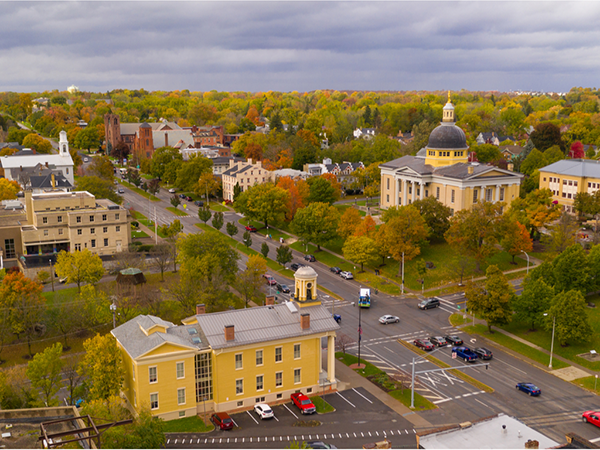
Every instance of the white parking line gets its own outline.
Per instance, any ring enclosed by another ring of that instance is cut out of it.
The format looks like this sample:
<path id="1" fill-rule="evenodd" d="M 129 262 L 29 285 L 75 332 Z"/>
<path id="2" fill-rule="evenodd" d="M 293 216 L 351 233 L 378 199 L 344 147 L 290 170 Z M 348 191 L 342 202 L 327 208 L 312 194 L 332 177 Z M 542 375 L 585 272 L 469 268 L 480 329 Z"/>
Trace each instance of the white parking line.
<path id="1" fill-rule="evenodd" d="M 445 307 L 440 307 L 440 309 L 452 314 L 456 312 L 455 310 L 446 309 Z"/>
<path id="2" fill-rule="evenodd" d="M 286 406 L 288 405 L 284 404 L 283 405 L 297 420 L 298 418 L 298 416 L 288 407 Z"/>
<path id="3" fill-rule="evenodd" d="M 368 433 L 370 438 L 372 436 L 370 430 Z"/>
<path id="4" fill-rule="evenodd" d="M 393 435 L 394 435 L 393 432 L 393 430 L 390 430 L 390 434 Z"/>
<path id="5" fill-rule="evenodd" d="M 594 443 L 600 441 L 600 436 L 599 438 L 591 439 L 590 442 Z"/>
<path id="6" fill-rule="evenodd" d="M 370 403 L 373 404 L 373 402 L 366 397 L 355 389 L 356 388 L 352 388 L 352 390 L 362 397 Z"/>
<path id="7" fill-rule="evenodd" d="M 357 407 L 354 405 L 348 400 L 338 392 L 336 392 L 338 396 L 340 396 L 342 398 L 353 407 Z"/>
<path id="8" fill-rule="evenodd" d="M 169 444 L 170 440 L 169 438 L 167 441 L 167 444 Z"/>
<path id="9" fill-rule="evenodd" d="M 235 426 L 239 428 L 238 424 L 237 424 L 233 418 L 232 419 L 232 420 Z"/>
<path id="10" fill-rule="evenodd" d="M 276 414 L 273 414 L 273 417 L 278 423 L 279 421 L 275 415 Z"/>
<path id="11" fill-rule="evenodd" d="M 246 411 L 247 413 L 258 426 L 258 422 L 252 415 L 249 411 Z"/>
<path id="12" fill-rule="evenodd" d="M 416 434 L 416 430 L 414 429 L 413 428 L 413 433 Z"/>
<path id="13" fill-rule="evenodd" d="M 405 429 L 406 434 L 409 434 L 407 429 Z"/>
<path id="14" fill-rule="evenodd" d="M 448 398 L 444 399 L 432 402 L 432 403 L 437 404 L 445 402 L 452 400 L 452 398 Z"/>
<path id="15" fill-rule="evenodd" d="M 478 399 L 474 399 L 475 401 L 481 404 L 486 407 L 490 408 L 488 405 L 483 402 L 479 401 Z"/>

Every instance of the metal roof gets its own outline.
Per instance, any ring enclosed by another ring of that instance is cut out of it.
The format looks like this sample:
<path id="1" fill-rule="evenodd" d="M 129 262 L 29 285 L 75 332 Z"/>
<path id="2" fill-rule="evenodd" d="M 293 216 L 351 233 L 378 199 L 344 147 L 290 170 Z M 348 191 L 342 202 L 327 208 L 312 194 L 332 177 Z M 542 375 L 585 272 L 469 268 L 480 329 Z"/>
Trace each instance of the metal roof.
<path id="1" fill-rule="evenodd" d="M 199 315 L 195 316 L 212 349 L 226 348 L 281 339 L 306 336 L 331 331 L 335 331 L 340 328 L 328 310 L 321 305 L 299 308 L 294 312 L 285 303 L 276 305 L 251 308 Z M 310 329 L 302 330 L 300 326 L 300 316 L 305 313 L 310 314 Z M 224 328 L 230 325 L 234 326 L 235 339 L 226 342 Z"/>
<path id="2" fill-rule="evenodd" d="M 570 160 L 561 160 L 539 169 L 540 172 L 548 172 L 562 175 L 587 178 L 600 178 L 600 161 L 596 160 L 568 159 Z"/>
<path id="3" fill-rule="evenodd" d="M 73 164 L 72 158 L 70 154 L 65 155 L 55 154 L 45 154 L 38 153 L 19 156 L 12 155 L 10 156 L 0 157 L 0 164 L 3 168 L 8 169 L 23 167 L 34 167 L 38 164 L 46 165 L 65 166 L 72 166 Z"/>

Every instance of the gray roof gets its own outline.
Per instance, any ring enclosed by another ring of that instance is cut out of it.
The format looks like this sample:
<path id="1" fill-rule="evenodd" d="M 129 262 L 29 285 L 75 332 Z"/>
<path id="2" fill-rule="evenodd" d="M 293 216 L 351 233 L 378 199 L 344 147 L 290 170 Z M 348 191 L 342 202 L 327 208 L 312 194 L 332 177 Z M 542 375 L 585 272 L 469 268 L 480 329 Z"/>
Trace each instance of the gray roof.
<path id="1" fill-rule="evenodd" d="M 232 176 L 249 170 L 254 168 L 251 164 L 242 165 L 240 168 L 237 164 L 223 172 L 222 175 L 228 175 Z"/>
<path id="2" fill-rule="evenodd" d="M 30 187 L 40 189 L 48 188 L 52 188 L 52 172 L 55 176 L 55 188 L 63 188 L 69 189 L 73 187 L 71 183 L 65 178 L 61 171 L 57 171 L 53 172 L 49 170 L 47 170 L 51 173 L 45 173 L 41 175 L 31 175 L 29 179 Z"/>
<path id="3" fill-rule="evenodd" d="M 407 155 L 385 163 L 380 165 L 381 168 L 401 169 L 406 167 L 413 170 L 421 175 L 427 175 L 432 174 L 434 169 L 432 165 L 425 164 L 425 159 L 418 157 Z"/>
<path id="4" fill-rule="evenodd" d="M 600 161 L 596 160 L 569 159 L 567 160 L 561 160 L 539 169 L 541 171 L 570 176 L 589 178 L 600 178 Z"/>
<path id="5" fill-rule="evenodd" d="M 456 149 L 454 150 L 468 149 L 468 146 L 466 142 L 466 137 L 464 131 L 452 122 L 444 122 L 434 129 L 430 134 L 427 148 L 432 149 Z"/>
<path id="6" fill-rule="evenodd" d="M 217 157 L 213 158 L 212 157 L 213 165 L 221 165 L 225 164 L 228 165 L 230 160 L 232 160 L 235 162 L 241 162 L 245 161 L 245 158 L 241 157 L 235 157 L 231 156 L 233 157 Z"/>
<path id="7" fill-rule="evenodd" d="M 330 331 L 335 331 L 340 328 L 328 310 L 320 305 L 301 308 L 295 308 L 296 312 L 292 312 L 294 304 L 288 306 L 290 302 L 282 304 L 198 315 L 195 316 L 212 349 L 218 349 L 288 338 L 307 336 Z M 306 330 L 300 329 L 300 316 L 303 312 L 310 314 L 310 328 Z M 229 342 L 225 340 L 224 327 L 233 324 L 235 339 Z"/>
<path id="8" fill-rule="evenodd" d="M 153 130 L 153 141 L 155 149 L 164 146 L 165 142 L 165 134 L 167 134 L 167 140 L 169 146 L 173 146 L 179 142 L 179 141 L 183 141 L 184 144 L 188 146 L 194 146 L 194 141 L 193 136 L 190 130 L 178 130 Z"/>
<path id="9" fill-rule="evenodd" d="M 135 359 L 166 343 L 169 343 L 190 348 L 207 349 L 208 347 L 206 338 L 198 327 L 194 325 L 180 326 L 176 326 L 172 323 L 151 315 L 140 315 L 112 330 L 111 332 L 132 358 Z M 141 327 L 147 330 L 154 325 L 159 325 L 167 327 L 167 333 L 156 331 L 148 336 L 142 331 Z M 199 337 L 201 342 L 197 344 L 192 341 L 193 336 Z M 197 334 L 190 334 L 187 329 L 195 329 Z"/>

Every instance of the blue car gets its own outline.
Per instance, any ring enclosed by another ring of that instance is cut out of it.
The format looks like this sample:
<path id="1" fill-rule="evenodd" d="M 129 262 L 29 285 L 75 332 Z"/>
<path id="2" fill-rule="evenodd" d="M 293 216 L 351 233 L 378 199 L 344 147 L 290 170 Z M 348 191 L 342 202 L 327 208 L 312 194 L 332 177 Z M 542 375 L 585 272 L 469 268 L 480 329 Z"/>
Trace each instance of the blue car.
<path id="1" fill-rule="evenodd" d="M 333 314 L 333 317 L 335 321 L 339 324 L 341 323 L 341 315 L 337 314 Z"/>
<path id="2" fill-rule="evenodd" d="M 516 385 L 516 389 L 520 390 L 527 393 L 531 396 L 538 396 L 541 394 L 541 390 L 535 385 L 532 383 L 519 383 Z"/>

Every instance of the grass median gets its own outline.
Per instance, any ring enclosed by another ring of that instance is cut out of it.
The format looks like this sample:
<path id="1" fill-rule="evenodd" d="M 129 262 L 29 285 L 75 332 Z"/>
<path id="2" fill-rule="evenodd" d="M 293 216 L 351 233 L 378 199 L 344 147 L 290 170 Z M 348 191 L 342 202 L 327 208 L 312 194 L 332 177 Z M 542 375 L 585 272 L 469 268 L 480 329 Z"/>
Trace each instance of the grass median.
<path id="1" fill-rule="evenodd" d="M 200 433 L 213 431 L 214 427 L 211 422 L 207 420 L 207 424 L 199 416 L 192 416 L 163 422 L 163 431 L 166 433 L 184 433 L 189 432 Z"/>
<path id="2" fill-rule="evenodd" d="M 148 199 L 149 199 L 154 202 L 159 201 L 161 200 L 157 197 L 148 193 L 137 187 L 134 184 L 130 183 L 123 179 L 124 180 L 119 180 L 120 184 L 124 185 L 125 186 L 129 189 L 142 196 Z"/>
<path id="3" fill-rule="evenodd" d="M 175 207 L 166 207 L 167 210 L 172 213 L 178 216 L 187 216 L 189 215 L 185 212 L 180 210 Z"/>
<path id="4" fill-rule="evenodd" d="M 317 413 L 322 414 L 336 411 L 334 410 L 336 409 L 322 398 L 323 397 L 317 396 L 313 396 L 315 397 L 311 397 L 311 400 L 315 406 L 316 410 Z"/>

